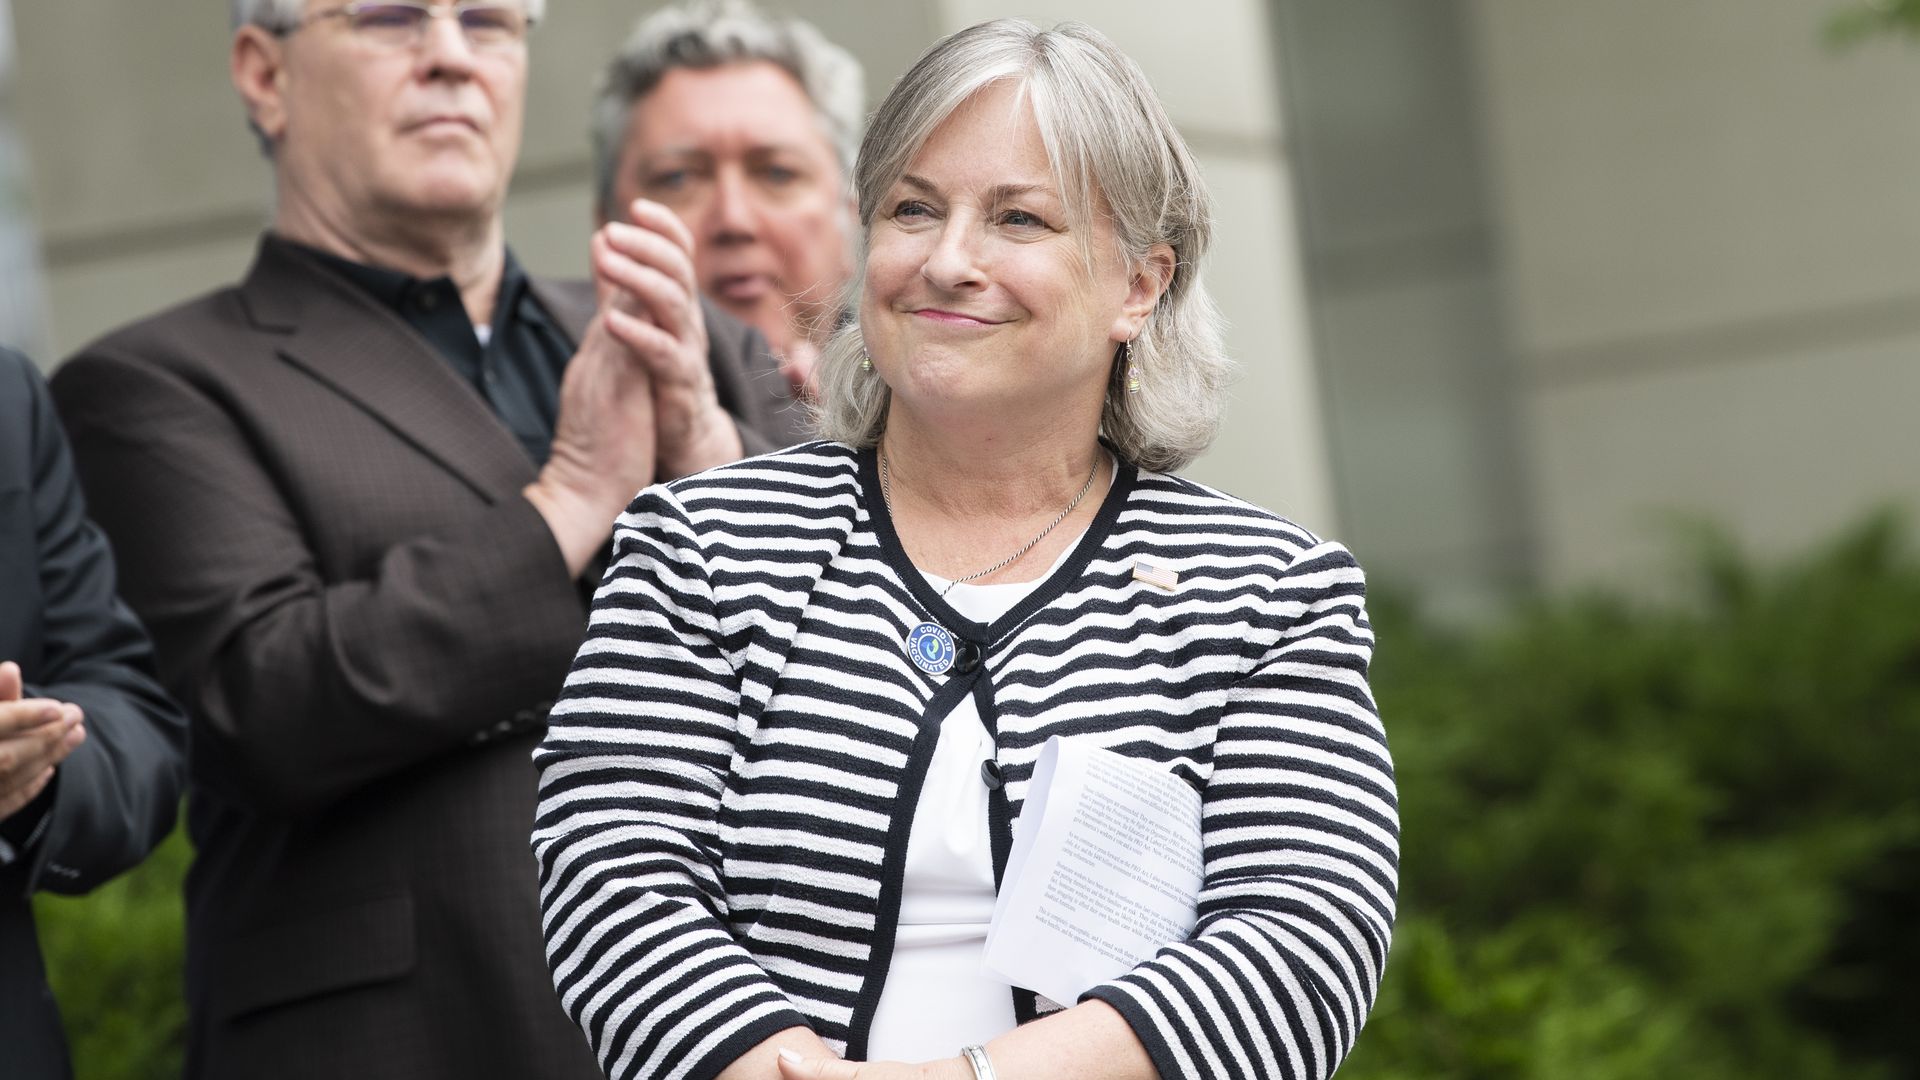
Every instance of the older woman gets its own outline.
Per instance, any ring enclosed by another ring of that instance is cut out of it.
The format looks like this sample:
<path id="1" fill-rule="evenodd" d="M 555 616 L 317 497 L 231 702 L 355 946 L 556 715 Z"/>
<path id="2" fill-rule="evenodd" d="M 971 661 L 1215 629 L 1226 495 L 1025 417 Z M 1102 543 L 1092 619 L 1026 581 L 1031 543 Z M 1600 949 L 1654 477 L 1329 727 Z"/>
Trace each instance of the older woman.
<path id="1" fill-rule="evenodd" d="M 867 251 L 849 325 L 823 356 L 824 441 L 644 491 L 623 518 L 589 632 L 543 747 L 536 837 L 551 966 L 562 1000 L 613 1077 L 964 1078 L 1328 1076 L 1350 1048 L 1372 1002 L 1387 952 L 1396 891 L 1397 821 L 1391 766 L 1365 678 L 1372 644 L 1361 573 L 1345 550 L 1249 504 L 1165 473 L 1196 455 L 1214 432 L 1225 360 L 1198 271 L 1208 237 L 1207 197 L 1196 167 L 1137 67 L 1093 30 L 1005 21 L 980 25 L 939 42 L 903 77 L 874 117 L 855 175 Z M 1085 740 L 1169 770 L 1201 793 L 1205 873 L 1193 932 L 1075 1002 L 1053 1002 L 982 975 L 980 958 L 997 886 L 1040 749 L 1052 735 Z"/>

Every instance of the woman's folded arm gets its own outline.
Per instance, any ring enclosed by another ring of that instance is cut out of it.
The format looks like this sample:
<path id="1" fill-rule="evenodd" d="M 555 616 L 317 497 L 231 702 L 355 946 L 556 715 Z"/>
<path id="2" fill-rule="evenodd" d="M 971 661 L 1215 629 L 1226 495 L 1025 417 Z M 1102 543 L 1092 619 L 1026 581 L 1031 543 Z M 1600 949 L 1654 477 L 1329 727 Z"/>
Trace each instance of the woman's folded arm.
<path id="1" fill-rule="evenodd" d="M 1366 679 L 1373 638 L 1364 610 L 1364 576 L 1344 548 L 1326 542 L 1298 556 L 1272 599 L 1278 632 L 1229 696 L 1218 730 L 1202 814 L 1205 871 L 1195 931 L 1123 976 L 1092 989 L 1081 1000 L 1102 1000 L 1124 1016 L 1164 1077 L 1329 1077 L 1351 1049 L 1375 997 L 1387 956 L 1397 893 L 1398 817 L 1391 758 Z"/>
<path id="2" fill-rule="evenodd" d="M 678 1075 L 707 1080 L 778 1033 L 806 1029 L 806 1021 L 732 934 L 717 863 L 719 807 L 731 758 L 740 694 L 733 663 L 718 643 L 719 624 L 703 558 L 689 521 L 665 489 L 653 489 L 639 497 L 616 528 L 614 559 L 596 597 L 591 624 L 535 760 L 541 778 L 534 837 L 549 965 L 564 1008 L 583 1030 L 610 1079 Z"/>

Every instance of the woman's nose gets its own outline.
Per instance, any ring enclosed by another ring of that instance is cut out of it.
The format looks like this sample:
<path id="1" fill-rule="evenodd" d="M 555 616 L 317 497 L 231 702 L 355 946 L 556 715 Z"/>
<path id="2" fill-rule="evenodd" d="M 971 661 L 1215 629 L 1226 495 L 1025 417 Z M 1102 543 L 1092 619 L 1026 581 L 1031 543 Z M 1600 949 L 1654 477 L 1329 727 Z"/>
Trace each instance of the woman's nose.
<path id="1" fill-rule="evenodd" d="M 984 279 L 976 229 L 962 217 L 957 215 L 945 221 L 922 267 L 922 275 L 932 284 L 950 292 L 981 284 Z"/>

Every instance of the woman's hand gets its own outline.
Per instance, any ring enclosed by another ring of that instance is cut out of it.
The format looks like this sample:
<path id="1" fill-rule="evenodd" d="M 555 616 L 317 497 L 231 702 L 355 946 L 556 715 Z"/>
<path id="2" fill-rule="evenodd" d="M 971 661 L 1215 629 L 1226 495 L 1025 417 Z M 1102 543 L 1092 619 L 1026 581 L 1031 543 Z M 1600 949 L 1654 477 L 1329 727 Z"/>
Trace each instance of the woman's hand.
<path id="1" fill-rule="evenodd" d="M 810 1028 L 797 1026 L 777 1033 L 748 1050 L 719 1074 L 716 1080 L 768 1080 L 779 1075 L 775 1066 L 789 1055 L 799 1058 L 838 1061 L 832 1051 Z"/>
<path id="2" fill-rule="evenodd" d="M 850 1062 L 831 1057 L 808 1057 L 789 1051 L 783 1051 L 778 1058 L 781 1080 L 974 1080 L 973 1068 L 961 1057 L 923 1063 L 881 1062 Z"/>
<path id="3" fill-rule="evenodd" d="M 1162 1080 L 1146 1051 L 1123 1016 L 1103 1001 L 1091 1000 L 1006 1032 L 985 1046 L 1000 1080 L 1043 1077 L 1047 1080 Z M 976 1080 L 972 1066 L 961 1056 L 921 1063 L 843 1061 L 828 1053 L 814 1054 L 788 1049 L 778 1053 L 779 1080 Z"/>

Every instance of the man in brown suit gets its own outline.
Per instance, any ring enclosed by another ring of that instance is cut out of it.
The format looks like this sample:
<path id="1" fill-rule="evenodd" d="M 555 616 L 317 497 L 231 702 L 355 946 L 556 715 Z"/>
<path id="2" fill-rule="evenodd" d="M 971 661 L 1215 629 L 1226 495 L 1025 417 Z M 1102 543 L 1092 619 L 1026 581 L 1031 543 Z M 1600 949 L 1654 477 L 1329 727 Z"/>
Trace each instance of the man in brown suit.
<path id="1" fill-rule="evenodd" d="M 793 440 L 798 415 L 759 335 L 698 304 L 685 228 L 651 203 L 593 237 L 594 291 L 529 278 L 506 251 L 500 213 L 519 138 L 531 0 L 485 5 L 338 4 L 338 0 L 236 0 L 231 75 L 273 162 L 277 199 L 273 225 L 244 281 L 124 329 L 80 350 L 53 381 L 92 505 L 121 557 L 125 594 L 153 631 L 164 677 L 192 714 L 190 826 L 199 854 L 188 884 L 189 1075 L 197 1077 L 598 1077 L 596 1063 L 557 1003 L 545 968 L 530 850 L 535 778 L 528 759 L 576 647 L 612 520 L 641 486 Z"/>

